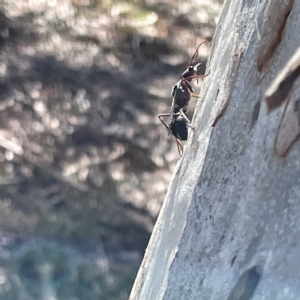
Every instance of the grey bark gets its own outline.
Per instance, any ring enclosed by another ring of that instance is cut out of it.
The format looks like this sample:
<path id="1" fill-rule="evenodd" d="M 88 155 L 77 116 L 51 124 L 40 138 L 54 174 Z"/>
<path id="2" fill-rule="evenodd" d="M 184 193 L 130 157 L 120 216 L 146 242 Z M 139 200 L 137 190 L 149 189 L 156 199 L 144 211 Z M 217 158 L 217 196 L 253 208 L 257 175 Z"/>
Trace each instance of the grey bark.
<path id="1" fill-rule="evenodd" d="M 300 299 L 300 145 L 298 139 L 300 133 L 299 100 L 300 85 L 297 74 L 293 76 L 286 75 L 277 86 L 277 93 L 269 92 L 266 102 L 265 93 L 272 82 L 289 61 L 300 45 L 300 1 L 282 0 L 260 1 L 229 1 L 225 2 L 215 36 L 208 67 L 211 73 L 205 80 L 192 123 L 197 128 L 194 134 L 191 130 L 184 154 L 179 161 L 130 296 L 131 300 L 228 299 Z"/>

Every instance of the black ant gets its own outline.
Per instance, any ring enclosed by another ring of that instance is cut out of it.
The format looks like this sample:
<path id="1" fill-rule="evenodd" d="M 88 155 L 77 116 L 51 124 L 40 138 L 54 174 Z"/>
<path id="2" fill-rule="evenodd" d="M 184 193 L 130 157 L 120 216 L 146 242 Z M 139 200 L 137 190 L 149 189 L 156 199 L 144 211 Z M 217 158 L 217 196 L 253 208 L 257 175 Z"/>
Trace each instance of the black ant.
<path id="1" fill-rule="evenodd" d="M 188 127 L 191 127 L 194 132 L 194 127 L 192 126 L 190 121 L 186 115 L 187 107 L 192 96 L 197 98 L 200 96 L 193 94 L 194 90 L 190 83 L 192 79 L 196 79 L 203 78 L 209 75 L 209 71 L 206 75 L 198 75 L 197 73 L 202 63 L 199 63 L 192 67 L 192 63 L 194 63 L 198 57 L 198 51 L 201 45 L 207 42 L 201 42 L 197 48 L 196 51 L 192 57 L 188 66 L 183 72 L 179 81 L 173 86 L 171 94 L 173 97 L 171 109 L 171 112 L 167 114 L 159 114 L 158 117 L 160 120 L 172 134 L 175 138 L 178 148 L 179 154 L 182 155 L 183 151 L 183 145 L 180 141 L 186 141 L 188 136 Z M 170 120 L 169 124 L 165 123 L 162 119 L 162 117 L 170 116 Z"/>

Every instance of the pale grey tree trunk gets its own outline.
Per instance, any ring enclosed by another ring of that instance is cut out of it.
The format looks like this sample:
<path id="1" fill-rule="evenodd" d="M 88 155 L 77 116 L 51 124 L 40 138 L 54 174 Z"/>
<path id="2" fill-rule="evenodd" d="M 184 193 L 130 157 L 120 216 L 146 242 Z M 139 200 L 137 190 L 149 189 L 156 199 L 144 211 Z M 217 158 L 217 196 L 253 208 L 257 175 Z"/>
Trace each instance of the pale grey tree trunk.
<path id="1" fill-rule="evenodd" d="M 281 74 L 280 82 L 265 94 L 272 83 L 300 46 L 300 1 L 285 0 L 257 1 L 227 0 L 225 4 L 216 32 L 210 59 L 207 65 L 211 73 L 204 81 L 201 97 L 194 114 L 193 124 L 196 128 L 195 133 L 190 132 L 184 155 L 179 161 L 129 299 L 150 300 L 174 300 L 225 299 L 229 300 L 266 299 L 300 299 L 300 144 L 297 139 L 300 133 L 299 118 L 300 86 L 298 78 L 299 68 L 297 56 L 289 68 L 294 70 Z"/>

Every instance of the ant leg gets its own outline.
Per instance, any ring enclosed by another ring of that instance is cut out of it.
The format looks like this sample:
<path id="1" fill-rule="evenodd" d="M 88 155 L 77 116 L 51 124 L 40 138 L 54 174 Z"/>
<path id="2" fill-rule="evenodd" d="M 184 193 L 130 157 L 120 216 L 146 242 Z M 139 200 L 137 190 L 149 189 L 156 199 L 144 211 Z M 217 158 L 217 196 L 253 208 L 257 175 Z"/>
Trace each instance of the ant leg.
<path id="1" fill-rule="evenodd" d="M 182 117 L 189 123 L 191 123 L 191 122 L 183 111 L 181 108 L 179 112 Z"/>
<path id="2" fill-rule="evenodd" d="M 191 122 L 183 111 L 182 109 L 179 111 L 181 116 L 187 121 L 187 126 L 188 126 L 194 131 L 195 131 L 195 127 L 191 125 Z"/>
<path id="3" fill-rule="evenodd" d="M 167 113 L 163 114 L 159 114 L 158 117 L 165 127 L 169 130 L 170 130 L 169 124 L 168 126 L 163 120 L 162 117 L 170 116 L 170 113 L 167 114 Z"/>
<path id="4" fill-rule="evenodd" d="M 187 126 L 188 126 L 193 130 L 191 131 L 195 132 L 195 127 L 190 124 L 192 123 L 188 123 Z"/>
<path id="5" fill-rule="evenodd" d="M 177 138 L 175 138 L 177 145 L 178 150 L 180 157 L 182 156 L 184 147 L 183 146 L 183 145 L 179 139 Z"/>
<path id="6" fill-rule="evenodd" d="M 190 96 L 196 98 L 200 98 L 200 96 L 196 94 L 191 93 Z"/>
<path id="7" fill-rule="evenodd" d="M 202 79 L 209 75 L 210 73 L 210 69 L 207 74 L 202 75 L 198 75 L 187 78 L 190 79 L 197 78 L 197 84 L 198 82 L 199 77 L 201 79 Z M 200 96 L 196 94 L 190 93 L 190 95 L 191 97 L 200 98 Z"/>

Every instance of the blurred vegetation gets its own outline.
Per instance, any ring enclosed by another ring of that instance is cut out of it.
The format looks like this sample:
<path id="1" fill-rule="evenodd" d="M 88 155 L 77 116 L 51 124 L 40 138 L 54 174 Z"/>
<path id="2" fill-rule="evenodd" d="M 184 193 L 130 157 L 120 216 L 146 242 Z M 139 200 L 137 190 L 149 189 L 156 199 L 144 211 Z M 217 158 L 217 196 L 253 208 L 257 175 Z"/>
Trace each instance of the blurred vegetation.
<path id="1" fill-rule="evenodd" d="M 153 0 L 135 1 L 86 0 L 0 0 L 0 248 L 0 300 L 19 299 L 71 299 L 126 299 L 128 295 L 178 158 L 176 145 L 155 116 L 159 113 L 168 112 L 171 104 L 170 92 L 200 41 L 211 40 L 223 1 L 164 1 Z M 210 50 L 204 45 L 200 50 L 200 56 L 204 61 Z"/>

